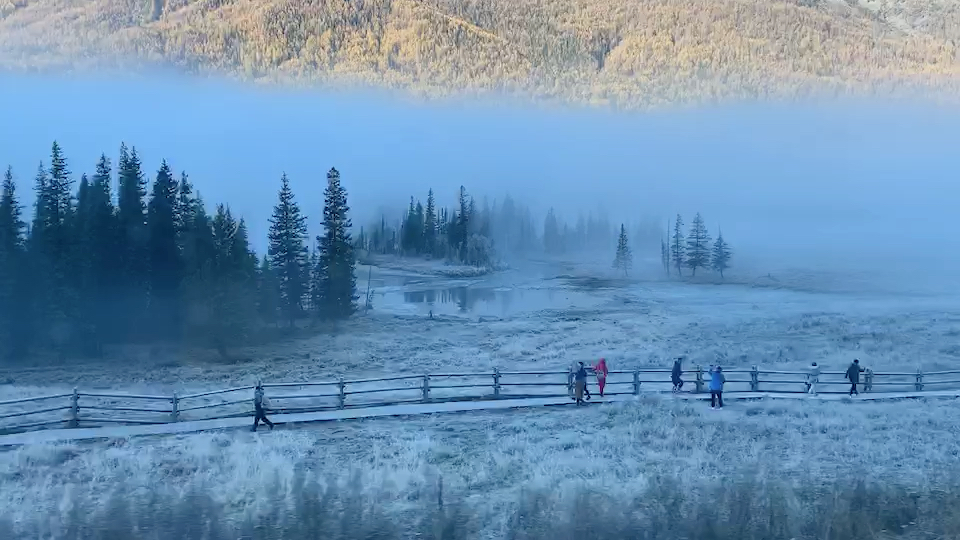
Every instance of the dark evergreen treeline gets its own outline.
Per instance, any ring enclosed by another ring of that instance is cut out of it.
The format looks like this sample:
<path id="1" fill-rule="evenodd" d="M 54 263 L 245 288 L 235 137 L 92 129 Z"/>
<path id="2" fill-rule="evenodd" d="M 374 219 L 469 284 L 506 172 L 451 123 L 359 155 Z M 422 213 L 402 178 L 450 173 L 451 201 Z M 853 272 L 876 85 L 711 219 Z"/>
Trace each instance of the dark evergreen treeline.
<path id="1" fill-rule="evenodd" d="M 541 227 L 537 227 L 532 211 L 508 195 L 501 201 L 489 203 L 485 198 L 481 207 L 462 185 L 453 208 L 439 207 L 432 189 L 428 191 L 425 203 L 411 195 L 408 208 L 400 219 L 392 220 L 383 215 L 378 222 L 361 230 L 356 246 L 372 253 L 445 259 L 476 266 L 487 266 L 499 255 L 528 255 L 532 253 L 559 255 L 591 251 L 604 251 L 619 231 L 613 228 L 606 216 L 595 217 L 592 213 L 580 214 L 575 224 L 564 221 L 551 209 L 547 212 Z M 653 221 L 641 223 L 633 232 L 642 247 L 654 249 L 661 230 Z"/>
<path id="2" fill-rule="evenodd" d="M 54 142 L 48 166 L 41 164 L 34 179 L 35 203 L 27 224 L 11 168 L 5 171 L 0 198 L 0 355 L 20 357 L 32 349 L 76 350 L 99 356 L 105 345 L 186 339 L 218 348 L 225 355 L 229 346 L 246 341 L 256 329 L 282 320 L 290 324 L 301 318 L 343 319 L 356 310 L 353 243 L 346 194 L 335 168 L 328 173 L 323 212 L 324 233 L 317 238 L 318 250 L 311 259 L 306 251 L 306 217 L 301 214 L 285 175 L 270 225 L 268 254 L 260 262 L 251 248 L 245 221 L 233 215 L 228 206 L 219 203 L 211 214 L 184 172 L 177 178 L 164 160 L 149 183 L 136 150 L 121 144 L 115 172 L 109 158 L 101 155 L 92 176 L 81 175 L 77 184 L 59 145 Z"/>
<path id="3" fill-rule="evenodd" d="M 486 199 L 480 208 L 462 185 L 454 208 L 438 207 L 432 188 L 428 193 L 425 204 L 411 196 L 408 210 L 398 222 L 390 223 L 384 215 L 378 223 L 361 231 L 357 246 L 372 253 L 445 259 L 480 267 L 490 265 L 495 260 L 494 245 L 502 253 L 526 253 L 536 248 L 538 239 L 531 212 L 507 196 L 501 205 L 495 201 L 491 208 Z"/>

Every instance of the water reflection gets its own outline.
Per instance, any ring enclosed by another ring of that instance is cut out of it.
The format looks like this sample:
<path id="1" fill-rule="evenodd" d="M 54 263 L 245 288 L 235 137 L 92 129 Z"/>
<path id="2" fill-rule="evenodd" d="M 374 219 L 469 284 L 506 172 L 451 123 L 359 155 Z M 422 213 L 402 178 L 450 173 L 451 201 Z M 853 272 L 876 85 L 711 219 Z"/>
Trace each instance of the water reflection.
<path id="1" fill-rule="evenodd" d="M 496 290 L 489 288 L 472 288 L 463 286 L 446 289 L 404 292 L 404 301 L 409 303 L 433 305 L 456 304 L 461 312 L 472 312 L 478 303 L 493 303 L 497 298 L 498 294 Z M 500 293 L 501 303 L 505 310 L 509 308 L 512 291 L 504 291 Z"/>
<path id="2" fill-rule="evenodd" d="M 557 291 L 550 289 L 522 289 L 460 286 L 448 288 L 403 292 L 404 303 L 424 306 L 438 313 L 454 311 L 461 313 L 472 313 L 505 315 L 518 311 L 569 307 L 573 304 L 583 303 L 584 299 L 578 298 L 582 296 L 568 291 Z"/>

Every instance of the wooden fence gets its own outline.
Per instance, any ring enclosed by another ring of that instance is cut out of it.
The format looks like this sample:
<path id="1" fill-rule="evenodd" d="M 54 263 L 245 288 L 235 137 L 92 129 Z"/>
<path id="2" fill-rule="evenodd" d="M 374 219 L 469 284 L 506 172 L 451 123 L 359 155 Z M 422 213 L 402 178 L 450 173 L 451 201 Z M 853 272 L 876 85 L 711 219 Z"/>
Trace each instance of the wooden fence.
<path id="1" fill-rule="evenodd" d="M 556 397 L 569 395 L 569 371 L 505 371 L 495 370 L 487 373 L 447 373 L 393 376 L 354 380 L 310 381 L 263 383 L 272 413 L 297 413 L 414 403 Z M 69 393 L 0 401 L 0 434 L 56 427 L 94 427 L 110 425 L 160 424 L 174 422 L 252 416 L 253 385 L 191 394 L 162 396 L 74 391 Z M 916 372 L 876 372 L 867 369 L 861 376 L 860 392 L 922 392 L 928 390 L 947 390 L 960 387 L 960 371 Z M 753 369 L 726 370 L 725 394 L 738 395 L 761 392 L 800 393 L 805 391 L 806 372 Z M 611 371 L 607 379 L 607 395 L 637 395 L 641 392 L 670 392 L 670 369 L 637 369 L 632 371 Z M 821 372 L 817 393 L 847 393 L 850 383 L 844 379 L 844 372 Z M 683 392 L 707 392 L 709 373 L 699 366 L 694 370 L 685 371 Z M 596 395 L 596 383 L 590 382 L 590 389 Z"/>

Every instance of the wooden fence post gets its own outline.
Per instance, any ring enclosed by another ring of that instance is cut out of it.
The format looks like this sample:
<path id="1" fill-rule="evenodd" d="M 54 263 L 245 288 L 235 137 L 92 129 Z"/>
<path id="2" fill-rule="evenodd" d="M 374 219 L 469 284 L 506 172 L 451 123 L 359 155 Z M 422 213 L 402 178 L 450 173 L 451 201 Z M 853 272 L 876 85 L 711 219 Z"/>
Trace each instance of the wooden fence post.
<path id="1" fill-rule="evenodd" d="M 429 392 L 429 375 L 424 375 L 422 385 L 422 401 L 427 403 L 430 399 Z"/>
<path id="2" fill-rule="evenodd" d="M 759 392 L 759 370 L 758 366 L 753 366 L 751 372 L 751 384 L 750 382 L 752 392 Z"/>
<path id="3" fill-rule="evenodd" d="M 874 374 L 872 369 L 867 369 L 865 375 L 864 392 L 871 392 L 872 388 Z"/>
<path id="4" fill-rule="evenodd" d="M 73 394 L 71 400 L 71 416 L 70 427 L 75 428 L 79 426 L 79 396 L 78 389 L 75 387 L 73 390 Z"/>
<path id="5" fill-rule="evenodd" d="M 338 409 L 345 409 L 345 400 L 346 396 L 345 391 L 345 383 L 344 378 L 340 375 L 338 382 Z"/>
<path id="6" fill-rule="evenodd" d="M 639 369 L 635 369 L 633 373 L 633 395 L 639 395 L 640 391 L 640 386 L 641 384 L 639 378 Z"/>
<path id="7" fill-rule="evenodd" d="M 175 423 L 179 421 L 179 405 L 178 396 L 175 391 L 172 398 L 172 406 L 171 421 Z"/>
<path id="8" fill-rule="evenodd" d="M 704 384 L 702 368 L 699 364 L 696 367 L 696 378 L 695 382 L 696 388 L 696 393 L 702 393 Z"/>
<path id="9" fill-rule="evenodd" d="M 494 397 L 499 399 L 501 394 L 500 375 L 499 368 L 495 368 L 493 376 L 494 386 Z"/>
<path id="10" fill-rule="evenodd" d="M 915 387 L 917 392 L 923 391 L 923 375 L 922 370 L 918 367 L 916 377 L 916 383 Z"/>

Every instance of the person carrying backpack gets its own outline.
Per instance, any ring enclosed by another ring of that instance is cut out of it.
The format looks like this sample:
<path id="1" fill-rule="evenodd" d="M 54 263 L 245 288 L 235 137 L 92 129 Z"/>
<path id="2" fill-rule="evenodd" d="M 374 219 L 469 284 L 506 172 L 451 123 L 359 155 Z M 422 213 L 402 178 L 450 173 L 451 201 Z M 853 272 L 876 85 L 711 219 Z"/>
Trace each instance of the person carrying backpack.
<path id="1" fill-rule="evenodd" d="M 712 371 L 709 387 L 711 395 L 711 409 L 722 409 L 723 405 L 722 394 L 725 381 L 725 377 L 720 366 L 716 366 Z"/>
<path id="2" fill-rule="evenodd" d="M 258 383 L 255 389 L 254 401 L 255 411 L 255 420 L 251 431 L 256 432 L 261 419 L 272 431 L 274 424 L 265 416 L 265 409 L 269 407 L 269 401 L 265 396 L 262 384 Z"/>
<path id="3" fill-rule="evenodd" d="M 850 396 L 859 395 L 857 388 L 859 381 L 859 374 L 865 371 L 863 367 L 860 366 L 859 359 L 855 359 L 851 365 L 847 369 L 845 377 L 850 381 L 851 385 L 849 393 Z"/>

